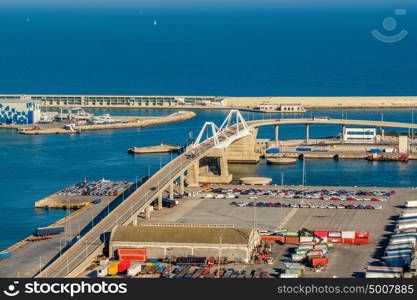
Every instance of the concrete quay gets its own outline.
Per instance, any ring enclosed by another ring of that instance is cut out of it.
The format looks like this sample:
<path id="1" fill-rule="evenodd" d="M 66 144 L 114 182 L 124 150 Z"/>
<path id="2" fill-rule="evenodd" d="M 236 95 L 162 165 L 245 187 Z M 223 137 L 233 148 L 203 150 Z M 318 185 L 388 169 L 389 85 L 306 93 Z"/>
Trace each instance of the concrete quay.
<path id="1" fill-rule="evenodd" d="M 71 134 L 80 133 L 84 131 L 103 130 L 123 129 L 132 128 L 138 128 L 164 124 L 183 121 L 190 119 L 196 116 L 195 112 L 187 111 L 180 111 L 164 117 L 145 118 L 137 120 L 129 120 L 123 123 L 102 124 L 98 125 L 89 125 L 73 126 L 73 130 L 59 127 L 45 127 L 39 126 L 39 128 L 16 127 L 14 128 L 20 129 L 19 133 L 27 135 L 52 134 Z"/>

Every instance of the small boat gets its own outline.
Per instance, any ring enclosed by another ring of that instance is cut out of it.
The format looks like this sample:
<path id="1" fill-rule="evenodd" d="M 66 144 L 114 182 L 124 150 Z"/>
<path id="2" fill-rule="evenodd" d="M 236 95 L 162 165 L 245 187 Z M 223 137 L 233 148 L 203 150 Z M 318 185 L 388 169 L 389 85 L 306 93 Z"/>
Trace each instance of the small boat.
<path id="1" fill-rule="evenodd" d="M 296 161 L 298 161 L 294 158 L 268 158 L 267 161 L 268 164 L 275 165 L 289 165 L 296 164 Z"/>
<path id="2" fill-rule="evenodd" d="M 409 158 L 409 155 L 407 154 L 395 155 L 382 155 L 374 154 L 369 156 L 368 155 L 368 160 L 371 161 L 393 161 L 408 162 Z"/>

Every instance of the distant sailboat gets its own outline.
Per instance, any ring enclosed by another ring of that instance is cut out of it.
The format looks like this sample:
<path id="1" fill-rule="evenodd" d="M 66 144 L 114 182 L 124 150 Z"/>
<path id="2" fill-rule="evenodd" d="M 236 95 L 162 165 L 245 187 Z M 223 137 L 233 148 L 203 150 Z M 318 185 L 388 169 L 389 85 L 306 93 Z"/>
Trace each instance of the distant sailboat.
<path id="1" fill-rule="evenodd" d="M 156 20 L 153 20 L 153 25 L 156 26 L 158 25 Z"/>

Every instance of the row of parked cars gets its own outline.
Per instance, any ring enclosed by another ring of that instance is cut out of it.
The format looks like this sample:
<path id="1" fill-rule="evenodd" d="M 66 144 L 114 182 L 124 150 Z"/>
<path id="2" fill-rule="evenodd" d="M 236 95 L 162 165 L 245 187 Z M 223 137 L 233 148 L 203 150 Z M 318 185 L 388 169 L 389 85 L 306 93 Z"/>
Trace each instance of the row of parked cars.
<path id="1" fill-rule="evenodd" d="M 236 270 L 233 268 L 220 268 L 198 267 L 194 268 L 190 266 L 184 265 L 180 265 L 173 269 L 171 277 L 176 279 L 185 278 L 269 278 L 269 273 L 260 269 L 254 270 Z"/>
<path id="2" fill-rule="evenodd" d="M 229 204 L 241 207 L 272 207 L 307 208 L 331 209 L 382 209 L 382 205 L 368 205 L 356 204 L 358 205 L 350 204 L 328 204 L 294 203 L 269 202 L 238 202 L 234 201 Z"/>
<path id="3" fill-rule="evenodd" d="M 387 199 L 381 197 L 388 197 L 396 193 L 395 191 L 377 190 L 369 191 L 357 190 L 359 191 L 343 190 L 331 190 L 327 189 L 317 190 L 289 189 L 259 189 L 251 188 L 247 189 L 241 188 L 234 188 L 230 189 L 220 188 L 209 188 L 202 191 L 206 193 L 200 197 L 207 199 L 230 199 L 237 198 L 241 195 L 248 195 L 250 199 L 255 199 L 259 196 L 273 196 L 291 199 L 314 199 L 321 200 L 344 201 L 387 201 Z"/>

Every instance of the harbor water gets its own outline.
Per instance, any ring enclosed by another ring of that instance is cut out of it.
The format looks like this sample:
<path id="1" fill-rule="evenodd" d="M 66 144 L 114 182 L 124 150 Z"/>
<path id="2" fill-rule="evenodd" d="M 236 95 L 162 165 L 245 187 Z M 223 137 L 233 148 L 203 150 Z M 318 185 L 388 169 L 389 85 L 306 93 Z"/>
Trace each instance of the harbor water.
<path id="1" fill-rule="evenodd" d="M 142 146 L 155 145 L 162 142 L 181 145 L 185 144 L 190 133 L 195 138 L 205 121 L 210 120 L 220 125 L 227 114 L 228 110 L 195 110 L 197 116 L 193 119 L 182 122 L 137 129 L 109 130 L 84 132 L 78 135 L 42 135 L 28 136 L 19 134 L 14 130 L 0 130 L 0 155 L 5 158 L 2 163 L 2 171 L 4 175 L 0 183 L 1 195 L 0 226 L 8 229 L 3 232 L 0 242 L 0 248 L 6 247 L 33 232 L 36 227 L 47 225 L 64 216 L 67 212 L 58 210 L 34 210 L 34 202 L 82 179 L 97 180 L 103 178 L 134 181 L 136 177 L 144 176 L 155 172 L 176 154 L 152 155 L 133 155 L 127 153 L 127 149 L 133 146 Z M 305 178 L 307 185 L 389 186 L 404 187 L 416 186 L 417 170 L 417 161 L 411 161 L 407 163 L 389 162 L 370 162 L 363 160 L 307 160 Z M 246 120 L 269 118 L 325 116 L 336 118 L 346 117 L 353 119 L 360 119 L 411 122 L 411 110 L 313 110 L 299 116 L 242 112 Z M 236 178 L 252 175 L 272 177 L 274 183 L 280 184 L 282 175 L 285 184 L 298 185 L 302 183 L 302 160 L 293 166 L 278 166 L 268 165 L 263 161 L 256 165 L 231 165 L 230 169 Z M 174 111 L 162 109 L 143 110 L 137 109 L 90 109 L 94 113 L 99 114 L 107 112 L 113 115 L 161 116 L 169 114 Z M 312 137 L 338 136 L 341 127 L 330 125 L 312 125 L 310 131 Z M 280 139 L 300 138 L 304 137 L 304 127 L 300 125 L 288 125 L 280 127 Z M 261 128 L 258 138 L 273 138 L 274 131 L 273 126 Z"/>

